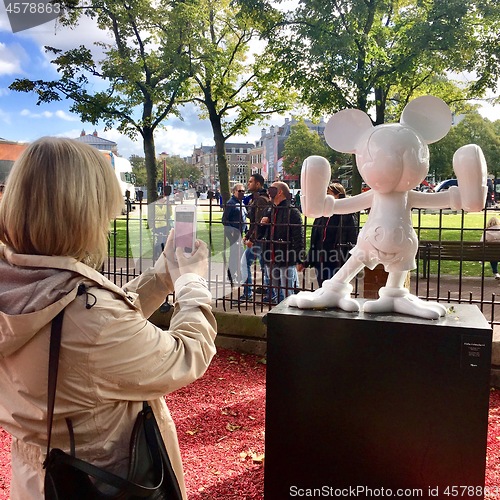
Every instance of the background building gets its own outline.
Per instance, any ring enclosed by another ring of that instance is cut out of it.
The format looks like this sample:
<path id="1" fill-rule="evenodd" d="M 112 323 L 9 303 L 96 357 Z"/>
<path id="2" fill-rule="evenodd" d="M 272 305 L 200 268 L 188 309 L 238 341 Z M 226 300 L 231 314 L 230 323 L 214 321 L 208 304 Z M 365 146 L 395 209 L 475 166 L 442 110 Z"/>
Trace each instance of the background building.
<path id="1" fill-rule="evenodd" d="M 96 130 L 91 134 L 86 134 L 84 129 L 82 131 L 80 137 L 76 138 L 76 140 L 83 142 L 97 149 L 104 151 L 110 151 L 117 155 L 117 143 L 103 138 L 99 137 Z"/>
<path id="2" fill-rule="evenodd" d="M 19 157 L 22 151 L 27 147 L 27 143 L 21 143 L 10 141 L 0 138 L 0 184 L 4 184 L 9 173 L 15 160 Z"/>

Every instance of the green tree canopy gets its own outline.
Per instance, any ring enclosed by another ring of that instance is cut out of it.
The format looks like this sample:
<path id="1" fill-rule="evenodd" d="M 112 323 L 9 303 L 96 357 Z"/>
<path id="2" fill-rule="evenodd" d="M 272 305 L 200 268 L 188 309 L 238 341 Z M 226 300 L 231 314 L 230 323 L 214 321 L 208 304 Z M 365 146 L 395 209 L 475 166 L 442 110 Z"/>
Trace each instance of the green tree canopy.
<path id="1" fill-rule="evenodd" d="M 132 171 L 136 178 L 136 186 L 147 186 L 147 174 L 145 164 L 145 158 L 141 156 L 137 155 L 133 155 L 128 158 L 132 166 Z"/>
<path id="2" fill-rule="evenodd" d="M 184 180 L 188 180 L 195 183 L 201 178 L 202 174 L 201 170 L 197 167 L 188 163 L 181 158 L 176 156 L 166 158 L 167 175 L 167 179 L 170 184 L 172 184 L 176 181 Z M 159 176 L 163 176 L 163 162 L 158 162 L 158 172 Z"/>
<path id="3" fill-rule="evenodd" d="M 460 147 L 467 144 L 477 144 L 482 148 L 488 167 L 488 173 L 492 174 L 496 177 L 500 176 L 500 137 L 497 132 L 493 123 L 489 120 L 482 117 L 476 112 L 471 112 L 464 116 L 458 124 L 452 128 L 446 137 L 436 143 L 429 145 L 430 155 L 430 172 L 437 180 L 455 177 L 453 170 L 453 156 L 456 150 Z"/>
<path id="4" fill-rule="evenodd" d="M 183 43 L 183 9 L 178 8 L 175 1 L 154 2 L 147 0 L 88 0 L 83 7 L 73 0 L 60 2 L 66 9 L 66 16 L 62 18 L 62 23 L 74 27 L 82 15 L 94 18 L 101 29 L 111 34 L 110 43 L 97 43 L 103 55 L 99 60 L 88 47 L 81 46 L 64 52 L 56 48 L 46 47 L 47 51 L 56 57 L 52 61 L 61 76 L 59 80 L 50 81 L 18 79 L 9 87 L 14 90 L 37 93 L 39 104 L 65 98 L 72 101 L 71 111 L 80 114 L 82 121 L 94 124 L 103 121 L 107 130 L 116 124 L 118 130 L 132 138 L 141 137 L 144 149 L 148 191 L 153 202 L 156 197 L 156 157 L 154 139 L 154 132 L 169 115 L 178 113 L 177 107 L 178 101 L 186 92 L 189 73 L 188 60 Z M 160 21 L 164 23 L 160 35 L 157 26 Z"/>
<path id="5" fill-rule="evenodd" d="M 498 57 L 500 22 L 500 3 L 496 0 L 430 0 L 426 1 L 398 0 L 343 1 L 333 0 L 301 0 L 297 9 L 289 13 L 281 28 L 269 31 L 268 35 L 277 63 L 276 68 L 288 88 L 300 89 L 301 100 L 316 113 L 331 113 L 346 108 L 356 108 L 366 112 L 375 111 L 374 124 L 385 123 L 387 109 L 397 119 L 402 108 L 410 99 L 424 93 L 431 93 L 448 101 L 466 98 L 481 97 L 487 88 L 495 89 L 500 72 Z M 474 71 L 478 76 L 463 88 L 463 95 L 447 94 L 443 82 L 450 71 Z M 354 179 L 354 190 L 359 192 L 361 181 L 358 174 Z"/>
<path id="6" fill-rule="evenodd" d="M 265 53 L 265 49 L 251 53 L 251 46 L 259 43 L 259 39 L 271 20 L 276 18 L 278 12 L 263 3 L 255 4 L 250 9 L 245 2 L 239 3 L 228 0 L 194 0 L 186 8 L 190 10 L 188 27 L 189 31 L 188 49 L 192 80 L 190 100 L 201 108 L 201 118 L 208 118 L 212 127 L 216 151 L 221 191 L 224 200 L 229 199 L 229 175 L 224 143 L 233 135 L 246 133 L 249 126 L 264 120 L 273 113 L 286 110 L 292 99 L 292 94 L 285 92 L 278 83 L 278 79 L 269 66 L 270 59 Z"/>
<path id="7" fill-rule="evenodd" d="M 292 126 L 290 134 L 284 144 L 283 157 L 283 168 L 289 174 L 296 175 L 300 174 L 302 164 L 305 158 L 312 155 L 317 155 L 327 157 L 331 154 L 331 150 L 317 132 L 309 129 L 303 119 L 302 119 Z"/>

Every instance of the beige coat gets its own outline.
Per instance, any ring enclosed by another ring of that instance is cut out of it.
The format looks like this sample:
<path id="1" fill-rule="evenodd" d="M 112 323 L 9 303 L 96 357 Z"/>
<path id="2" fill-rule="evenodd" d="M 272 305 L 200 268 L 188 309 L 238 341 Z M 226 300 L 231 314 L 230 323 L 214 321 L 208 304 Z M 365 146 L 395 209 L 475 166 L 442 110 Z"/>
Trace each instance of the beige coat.
<path id="1" fill-rule="evenodd" d="M 68 432 L 64 418 L 70 417 L 74 425 L 77 457 L 125 476 L 127 468 L 128 447 L 133 424 L 144 399 L 150 401 L 161 429 L 169 454 L 185 496 L 181 459 L 174 425 L 164 400 L 164 395 L 190 383 L 204 374 L 215 352 L 216 325 L 211 309 L 211 296 L 203 279 L 194 274 L 184 274 L 175 282 L 176 304 L 169 331 L 163 331 L 145 319 L 159 307 L 173 288 L 169 275 L 164 273 L 164 259 L 120 289 L 96 271 L 72 258 L 19 255 L 0 245 L 0 425 L 13 436 L 11 500 L 43 498 L 43 462 L 46 452 L 47 377 L 51 320 L 65 307 L 52 439 L 52 446 L 68 451 Z"/>

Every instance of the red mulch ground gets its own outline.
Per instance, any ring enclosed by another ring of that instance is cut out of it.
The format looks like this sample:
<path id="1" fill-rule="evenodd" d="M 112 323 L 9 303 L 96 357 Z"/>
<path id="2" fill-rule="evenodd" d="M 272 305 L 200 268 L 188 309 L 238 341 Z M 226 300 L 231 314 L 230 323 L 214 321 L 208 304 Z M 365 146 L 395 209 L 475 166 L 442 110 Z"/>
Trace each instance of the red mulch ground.
<path id="1" fill-rule="evenodd" d="M 167 397 L 167 401 L 177 426 L 190 500 L 261 500 L 263 496 L 263 467 L 265 412 L 265 365 L 259 357 L 241 354 L 221 349 L 203 378 Z M 500 499 L 498 489 L 500 485 L 500 391 L 491 390 L 487 458 L 486 485 L 493 491 L 484 498 L 491 499 Z M 0 500 L 8 499 L 10 477 L 10 437 L 0 429 Z"/>

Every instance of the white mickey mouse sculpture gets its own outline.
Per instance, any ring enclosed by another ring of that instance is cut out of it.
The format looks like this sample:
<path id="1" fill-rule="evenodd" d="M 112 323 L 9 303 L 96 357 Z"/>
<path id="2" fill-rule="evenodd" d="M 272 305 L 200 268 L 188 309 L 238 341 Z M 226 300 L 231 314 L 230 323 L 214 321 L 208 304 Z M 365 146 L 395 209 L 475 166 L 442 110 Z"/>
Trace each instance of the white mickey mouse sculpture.
<path id="1" fill-rule="evenodd" d="M 408 272 L 416 267 L 415 257 L 418 247 L 418 238 L 412 226 L 411 208 L 451 208 L 455 210 L 478 211 L 483 209 L 486 197 L 486 163 L 481 148 L 473 144 L 463 146 L 454 153 L 453 168 L 459 184 L 442 193 L 425 193 L 413 190 L 426 178 L 429 167 L 429 151 L 427 145 L 443 138 L 451 127 L 451 111 L 445 102 L 433 96 L 424 96 L 415 99 L 406 106 L 398 123 L 373 126 L 369 116 L 360 110 L 350 109 L 342 110 L 331 117 L 325 129 L 325 139 L 333 149 L 346 153 L 355 153 L 360 175 L 371 189 L 352 198 L 336 199 L 326 193 L 331 174 L 329 162 L 321 156 L 310 156 L 303 163 L 301 175 L 301 205 L 305 216 L 314 218 L 355 212 L 370 208 L 368 219 L 359 234 L 356 245 L 351 251 L 351 256 L 339 271 L 314 292 L 303 291 L 288 298 L 288 305 L 303 309 L 333 307 L 353 312 L 360 310 L 360 304 L 351 297 L 352 287 L 349 283 L 365 266 L 372 270 L 378 263 L 383 264 L 388 274 L 386 285 L 379 290 L 379 299 L 364 303 L 363 312 L 374 313 L 395 312 L 434 320 L 445 314 L 447 309 L 442 304 L 424 301 L 409 293 L 404 284 Z"/>

